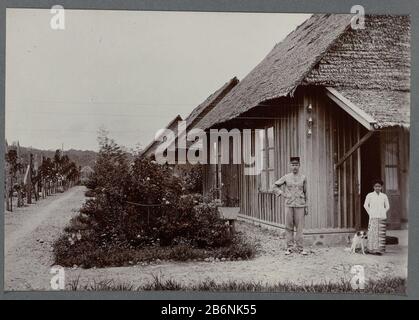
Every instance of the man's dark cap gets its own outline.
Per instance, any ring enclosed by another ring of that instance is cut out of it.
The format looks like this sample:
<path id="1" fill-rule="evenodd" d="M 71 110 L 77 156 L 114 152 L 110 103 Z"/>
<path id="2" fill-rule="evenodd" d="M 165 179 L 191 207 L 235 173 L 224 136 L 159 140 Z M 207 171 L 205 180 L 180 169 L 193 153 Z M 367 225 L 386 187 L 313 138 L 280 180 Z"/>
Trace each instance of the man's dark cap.
<path id="1" fill-rule="evenodd" d="M 290 157 L 290 163 L 291 163 L 295 162 L 300 163 L 300 157 Z"/>

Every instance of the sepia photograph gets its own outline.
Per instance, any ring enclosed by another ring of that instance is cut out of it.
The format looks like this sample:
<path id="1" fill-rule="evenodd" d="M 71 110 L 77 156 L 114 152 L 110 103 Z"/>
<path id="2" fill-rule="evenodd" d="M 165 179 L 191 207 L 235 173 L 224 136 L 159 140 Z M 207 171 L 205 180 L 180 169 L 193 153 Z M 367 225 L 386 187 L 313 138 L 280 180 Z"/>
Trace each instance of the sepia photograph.
<path id="1" fill-rule="evenodd" d="M 108 291 L 257 292 L 375 294 L 407 295 L 408 273 L 411 44 L 411 16 L 370 13 L 361 6 L 348 7 L 347 13 L 276 13 L 68 9 L 58 5 L 48 9 L 6 8 L 5 87 L 4 234 L 4 291 Z M 167 314 L 180 311 L 167 308 Z"/>

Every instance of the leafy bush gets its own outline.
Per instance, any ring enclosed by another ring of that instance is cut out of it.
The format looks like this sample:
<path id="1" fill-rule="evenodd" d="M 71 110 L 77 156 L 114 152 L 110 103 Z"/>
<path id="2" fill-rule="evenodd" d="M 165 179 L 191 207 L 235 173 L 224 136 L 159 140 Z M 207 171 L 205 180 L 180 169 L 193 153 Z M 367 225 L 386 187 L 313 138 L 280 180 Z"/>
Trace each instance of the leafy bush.
<path id="1" fill-rule="evenodd" d="M 234 240 L 231 246 L 207 249 L 196 248 L 190 245 L 184 244 L 163 247 L 159 246 L 145 246 L 141 248 L 136 248 L 127 246 L 109 245 L 98 245 L 93 233 L 87 232 L 80 241 L 70 235 L 63 236 L 56 242 L 54 247 L 55 259 L 56 264 L 66 267 L 72 267 L 75 265 L 83 268 L 128 266 L 141 263 L 150 263 L 157 260 L 168 261 L 189 261 L 194 260 L 198 261 L 235 260 L 241 260 L 253 258 L 256 253 L 253 246 L 245 242 L 239 237 Z"/>
<path id="2" fill-rule="evenodd" d="M 201 169 L 194 170 L 190 168 L 185 175 L 181 176 L 173 174 L 173 168 L 167 165 L 160 165 L 150 159 L 139 156 L 134 159 L 133 163 L 129 164 L 126 153 L 112 140 L 103 135 L 99 140 L 101 146 L 92 177 L 88 184 L 92 189 L 86 192 L 86 196 L 95 196 L 86 201 L 80 211 L 81 215 L 73 220 L 55 246 L 56 262 L 64 266 L 83 265 L 87 267 L 96 266 L 121 265 L 130 261 L 145 261 L 154 257 L 183 260 L 208 256 L 208 254 L 232 258 L 245 258 L 253 256 L 252 249 L 241 240 L 232 238 L 228 225 L 218 216 L 217 203 L 205 198 L 199 194 L 191 192 L 197 190 L 195 185 L 200 178 Z M 149 247 L 169 247 L 165 250 L 156 250 Z M 212 253 L 202 253 L 206 250 Z"/>
<path id="3" fill-rule="evenodd" d="M 200 164 L 196 164 L 194 165 L 184 165 L 183 164 L 182 169 L 184 173 L 183 178 L 185 182 L 185 187 L 188 192 L 193 193 L 202 193 L 203 189 L 203 166 Z"/>
<path id="4" fill-rule="evenodd" d="M 95 190 L 98 185 L 96 175 L 95 177 L 94 172 L 89 178 L 83 179 L 82 184 L 88 188 L 90 190 Z"/>
<path id="5" fill-rule="evenodd" d="M 219 218 L 217 206 L 214 202 L 208 203 L 204 202 L 194 207 L 191 224 L 191 229 L 192 237 L 195 245 L 201 248 L 210 247 L 218 247 L 230 245 L 232 240 L 229 231 L 229 225 Z"/>
<path id="6" fill-rule="evenodd" d="M 85 192 L 85 196 L 88 197 L 94 197 L 95 196 L 95 192 L 92 190 L 88 190 Z"/>
<path id="7" fill-rule="evenodd" d="M 219 217 L 216 205 L 198 194 L 190 194 L 185 186 L 185 181 L 173 174 L 171 167 L 162 165 L 143 157 L 137 157 L 128 172 L 124 165 L 120 165 L 121 170 L 116 173 L 117 177 L 113 177 L 115 174 L 106 169 L 106 176 L 101 169 L 95 167 L 95 175 L 101 176 L 95 179 L 100 182 L 94 191 L 96 198 L 86 202 L 81 211 L 95 220 L 96 229 L 103 234 L 103 240 L 114 242 L 116 237 L 121 241 L 136 247 L 154 244 L 165 246 L 187 243 L 200 248 L 225 246 L 231 242 L 228 227 Z M 108 148 L 105 152 L 106 157 L 102 157 L 102 151 L 100 152 L 97 165 L 108 167 L 110 163 L 118 163 L 118 161 L 112 161 Z M 114 147 L 110 153 L 117 154 Z M 123 181 L 119 179 L 122 175 L 124 177 Z"/>

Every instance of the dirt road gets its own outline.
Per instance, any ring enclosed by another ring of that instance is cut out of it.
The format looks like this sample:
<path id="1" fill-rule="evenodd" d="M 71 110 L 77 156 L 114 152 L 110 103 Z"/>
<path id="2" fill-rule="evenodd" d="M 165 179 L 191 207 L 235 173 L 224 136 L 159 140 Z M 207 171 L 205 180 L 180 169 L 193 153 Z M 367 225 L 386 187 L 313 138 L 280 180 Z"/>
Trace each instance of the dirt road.
<path id="1" fill-rule="evenodd" d="M 76 215 L 85 198 L 84 195 L 85 187 L 75 187 L 63 193 L 51 196 L 23 208 L 17 208 L 12 212 L 6 212 L 5 217 L 5 290 L 50 290 L 50 268 L 53 263 L 52 246 L 54 241 L 60 234 L 68 223 L 72 216 Z"/>
<path id="2" fill-rule="evenodd" d="M 326 283 L 348 281 L 353 277 L 351 270 L 354 265 L 360 265 L 364 266 L 366 281 L 389 277 L 407 277 L 407 246 L 387 246 L 387 253 L 383 256 L 352 254 L 345 251 L 343 247 L 318 247 L 310 249 L 312 253 L 306 257 L 296 254 L 285 256 L 283 248 L 283 242 L 278 233 L 241 222 L 236 227 L 252 241 L 256 242 L 259 248 L 257 255 L 254 259 L 247 261 L 193 262 L 163 262 L 156 264 L 142 266 L 96 269 L 72 269 L 66 271 L 66 279 L 70 281 L 77 279 L 81 287 L 104 281 L 112 281 L 118 284 L 127 284 L 137 287 L 152 281 L 154 276 L 158 276 L 161 280 L 174 280 L 179 283 L 186 284 L 196 284 L 204 280 L 213 280 L 217 283 L 232 281 L 241 282 L 252 282 L 271 285 L 289 282 L 296 284 Z"/>
<path id="3" fill-rule="evenodd" d="M 283 242 L 278 233 L 240 222 L 237 227 L 250 241 L 254 241 L 259 248 L 256 258 L 248 261 L 192 262 L 162 262 L 149 265 L 142 265 L 127 267 L 96 269 L 66 269 L 66 281 L 67 285 L 77 279 L 81 287 L 87 284 L 97 283 L 103 280 L 111 280 L 117 283 L 129 284 L 136 287 L 149 282 L 157 275 L 162 279 L 171 279 L 184 284 L 191 284 L 210 279 L 219 283 L 232 280 L 239 282 L 259 282 L 265 284 L 274 284 L 288 282 L 299 284 L 338 282 L 352 278 L 351 269 L 355 264 L 364 266 L 366 279 L 377 279 L 394 276 L 407 277 L 407 244 L 387 247 L 387 253 L 381 257 L 357 254 L 352 255 L 345 251 L 343 247 L 320 247 L 312 248 L 312 253 L 308 256 L 295 255 L 285 256 L 282 248 Z M 51 245 L 69 221 L 77 212 L 84 200 L 84 187 L 76 187 L 63 194 L 57 195 L 41 201 L 34 205 L 6 214 L 6 243 L 5 290 L 50 290 L 50 268 L 53 262 Z"/>

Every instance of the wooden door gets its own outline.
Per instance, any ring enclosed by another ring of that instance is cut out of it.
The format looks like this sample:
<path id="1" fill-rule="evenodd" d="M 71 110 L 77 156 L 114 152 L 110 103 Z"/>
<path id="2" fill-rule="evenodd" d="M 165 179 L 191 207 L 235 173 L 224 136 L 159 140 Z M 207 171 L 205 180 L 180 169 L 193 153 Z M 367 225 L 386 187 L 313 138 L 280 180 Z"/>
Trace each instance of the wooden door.
<path id="1" fill-rule="evenodd" d="M 402 208 L 400 186 L 400 151 L 398 130 L 388 130 L 381 133 L 382 144 L 382 156 L 383 162 L 382 169 L 382 173 L 384 184 L 384 191 L 388 196 L 390 205 L 390 209 L 387 215 L 387 221 L 389 228 L 396 229 L 400 228 L 401 222 Z"/>

